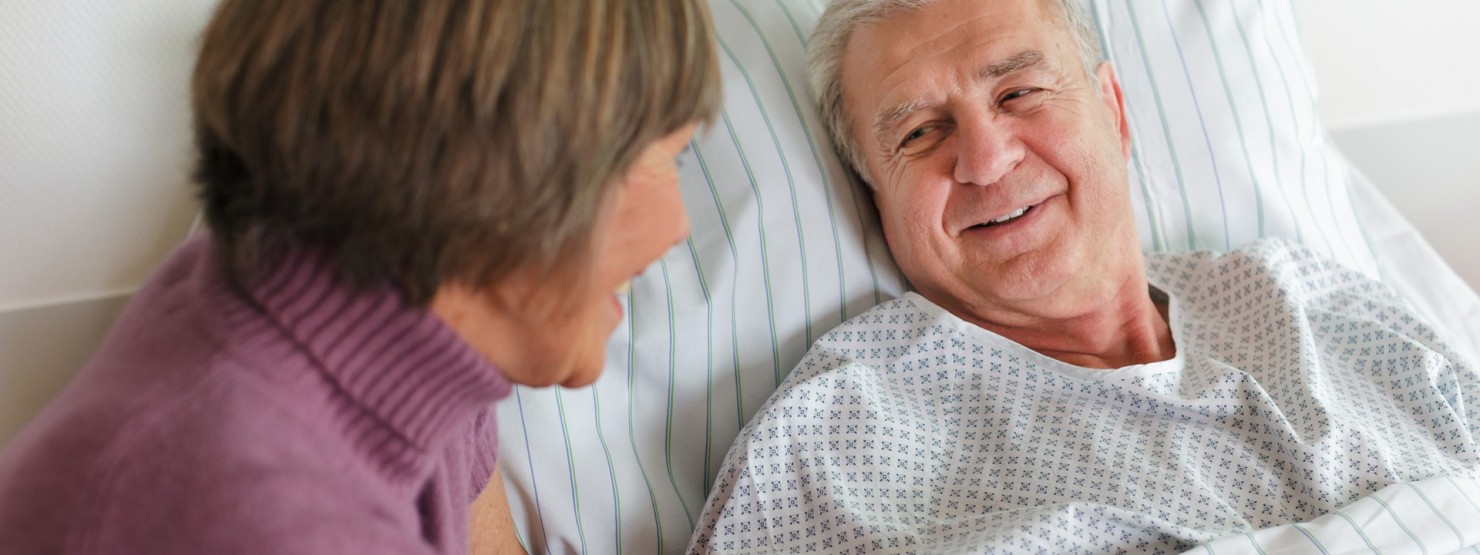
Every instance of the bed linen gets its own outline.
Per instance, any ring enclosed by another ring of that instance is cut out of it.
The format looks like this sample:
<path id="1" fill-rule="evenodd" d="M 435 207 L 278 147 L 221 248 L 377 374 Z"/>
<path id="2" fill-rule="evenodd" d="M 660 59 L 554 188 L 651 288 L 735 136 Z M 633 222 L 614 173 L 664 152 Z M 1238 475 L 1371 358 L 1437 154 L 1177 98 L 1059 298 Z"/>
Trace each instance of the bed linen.
<path id="1" fill-rule="evenodd" d="M 1226 253 L 1158 253 L 1147 258 L 1148 279 L 1170 297 L 1172 328 L 1179 350 L 1172 360 L 1106 371 L 1080 368 L 1048 358 L 949 314 L 914 292 L 880 305 L 824 336 L 746 429 L 729 455 L 696 532 L 693 553 L 989 553 L 1121 552 L 1174 553 L 1225 535 L 1314 520 L 1389 485 L 1440 476 L 1480 478 L 1480 426 L 1471 410 L 1480 395 L 1480 375 L 1385 285 L 1286 240 L 1272 238 Z"/>
<path id="2" fill-rule="evenodd" d="M 712 0 L 726 101 L 716 125 L 700 132 L 682 163 L 680 183 L 694 235 L 633 282 L 626 318 L 613 336 L 603 377 L 590 387 L 573 390 L 516 388 L 514 398 L 500 405 L 502 468 L 519 536 L 531 553 L 677 553 L 684 549 L 725 454 L 740 429 L 822 333 L 876 304 L 902 295 L 906 284 L 890 260 L 867 195 L 861 195 L 829 146 L 806 85 L 806 41 L 824 0 Z M 1133 134 L 1132 193 L 1145 251 L 1225 250 L 1268 236 L 1298 240 L 1368 275 L 1379 275 L 1407 296 L 1428 298 L 1426 311 L 1450 337 L 1480 336 L 1480 301 L 1444 264 L 1381 195 L 1356 183 L 1346 162 L 1331 144 L 1316 113 L 1314 80 L 1288 0 L 1087 0 L 1126 93 Z"/>
<path id="3" fill-rule="evenodd" d="M 1290 524 L 1222 538 L 1185 552 L 1190 555 L 1262 555 L 1272 553 L 1295 555 L 1319 555 L 1373 553 L 1396 554 L 1429 554 L 1480 553 L 1480 481 L 1445 476 L 1391 485 L 1371 495 L 1307 523 Z"/>
<path id="4" fill-rule="evenodd" d="M 1365 175 L 1347 163 L 1352 185 L 1353 202 L 1382 269 L 1383 281 L 1390 285 L 1421 314 L 1459 351 L 1472 360 L 1480 360 L 1480 295 L 1446 264 L 1413 225 L 1400 214 Z"/>

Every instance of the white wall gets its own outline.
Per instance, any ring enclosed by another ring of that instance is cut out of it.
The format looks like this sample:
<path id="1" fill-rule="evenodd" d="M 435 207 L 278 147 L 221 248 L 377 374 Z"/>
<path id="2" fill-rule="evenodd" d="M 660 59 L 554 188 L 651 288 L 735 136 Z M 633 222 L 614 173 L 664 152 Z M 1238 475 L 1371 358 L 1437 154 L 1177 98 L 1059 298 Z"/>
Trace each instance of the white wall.
<path id="1" fill-rule="evenodd" d="M 0 446 L 68 381 L 90 354 L 123 302 L 167 252 L 185 236 L 197 209 L 187 182 L 190 151 L 188 79 L 198 33 L 208 18 L 216 0 L 0 0 L 0 262 Z"/>
<path id="2" fill-rule="evenodd" d="M 132 291 L 164 253 L 184 236 L 196 211 L 188 187 L 189 132 L 188 79 L 196 36 L 208 17 L 214 0 L 3 0 L 0 9 L 0 163 L 0 259 L 6 262 L 0 277 L 0 312 L 72 300 L 111 296 Z"/>
<path id="3" fill-rule="evenodd" d="M 1480 249 L 1474 239 L 1480 232 L 1475 215 L 1480 212 L 1480 34 L 1474 31 L 1480 19 L 1480 2 L 1471 0 L 1303 0 L 1296 3 L 1300 26 L 1317 75 L 1319 94 L 1318 109 L 1339 148 L 1368 176 L 1472 287 L 1480 290 Z"/>
<path id="4" fill-rule="evenodd" d="M 1472 0 L 1300 0 L 1295 3 L 1301 30 L 1318 78 L 1320 93 L 1319 112 L 1327 126 L 1336 130 L 1460 114 L 1480 112 L 1480 18 L 1480 2 Z"/>

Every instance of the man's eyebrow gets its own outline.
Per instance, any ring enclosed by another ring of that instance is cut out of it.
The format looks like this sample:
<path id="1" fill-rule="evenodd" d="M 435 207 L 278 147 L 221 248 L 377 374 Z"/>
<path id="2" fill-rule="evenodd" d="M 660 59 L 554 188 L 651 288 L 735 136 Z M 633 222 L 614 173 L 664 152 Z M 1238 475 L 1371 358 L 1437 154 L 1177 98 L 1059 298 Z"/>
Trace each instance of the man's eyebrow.
<path id="1" fill-rule="evenodd" d="M 874 135 L 882 140 L 890 127 L 900 120 L 925 107 L 926 103 L 920 100 L 911 100 L 893 106 L 885 110 L 881 110 L 876 117 L 873 125 Z"/>
<path id="2" fill-rule="evenodd" d="M 1026 50 L 999 62 L 989 65 L 982 70 L 979 77 L 984 80 L 993 79 L 1040 64 L 1044 61 L 1043 52 L 1036 50 Z"/>
<path id="3" fill-rule="evenodd" d="M 1004 60 L 987 66 L 979 74 L 979 79 L 984 80 L 994 79 L 1044 63 L 1044 57 L 1042 52 L 1037 50 L 1027 50 L 1014 55 Z M 881 140 L 890 127 L 900 120 L 927 106 L 926 102 L 917 99 L 903 102 L 892 106 L 878 112 L 873 123 L 873 131 Z"/>

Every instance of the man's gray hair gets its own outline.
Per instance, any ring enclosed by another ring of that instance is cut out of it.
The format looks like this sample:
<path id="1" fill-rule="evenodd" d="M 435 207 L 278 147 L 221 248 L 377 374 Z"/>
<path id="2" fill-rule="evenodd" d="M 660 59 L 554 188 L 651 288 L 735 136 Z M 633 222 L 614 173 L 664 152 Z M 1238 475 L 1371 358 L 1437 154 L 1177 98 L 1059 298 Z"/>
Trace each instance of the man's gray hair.
<path id="1" fill-rule="evenodd" d="M 873 24 L 897 14 L 922 8 L 936 0 L 832 0 L 820 18 L 810 40 L 809 73 L 814 100 L 820 109 L 829 133 L 842 158 L 872 187 L 873 183 L 863 164 L 862 155 L 843 107 L 842 68 L 846 47 L 854 31 L 861 26 Z M 1090 82 L 1096 83 L 1095 69 L 1103 58 L 1097 34 L 1084 5 L 1085 0 L 1050 0 L 1058 9 L 1062 21 L 1068 29 Z"/>

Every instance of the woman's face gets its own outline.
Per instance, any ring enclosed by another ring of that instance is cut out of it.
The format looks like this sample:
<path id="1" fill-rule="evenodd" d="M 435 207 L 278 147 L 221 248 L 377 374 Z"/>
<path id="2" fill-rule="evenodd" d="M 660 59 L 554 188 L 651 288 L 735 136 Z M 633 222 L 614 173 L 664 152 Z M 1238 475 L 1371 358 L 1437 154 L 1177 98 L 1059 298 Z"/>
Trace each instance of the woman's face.
<path id="1" fill-rule="evenodd" d="M 632 279 L 688 235 L 689 225 L 678 189 L 677 157 L 682 153 L 695 131 L 692 123 L 647 145 L 624 175 L 618 177 L 608 201 L 600 209 L 593 229 L 593 259 L 576 271 L 590 271 L 577 290 L 552 290 L 550 285 L 516 277 L 488 291 L 478 292 L 455 286 L 445 287 L 433 301 L 432 310 L 513 382 L 533 386 L 561 385 L 575 388 L 595 381 L 604 366 L 605 346 L 624 313 L 619 298 L 624 295 Z"/>

